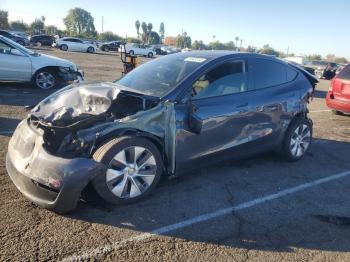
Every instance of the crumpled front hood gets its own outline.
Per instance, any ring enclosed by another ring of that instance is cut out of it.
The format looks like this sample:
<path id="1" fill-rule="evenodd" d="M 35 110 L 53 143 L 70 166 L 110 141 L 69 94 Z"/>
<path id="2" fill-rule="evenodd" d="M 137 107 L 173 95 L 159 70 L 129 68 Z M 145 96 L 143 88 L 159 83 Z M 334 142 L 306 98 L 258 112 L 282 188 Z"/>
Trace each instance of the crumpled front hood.
<path id="1" fill-rule="evenodd" d="M 31 116 L 33 116 L 39 120 L 46 123 L 54 123 L 57 121 L 63 121 L 67 120 L 69 122 L 75 118 L 83 116 L 94 116 L 102 114 L 108 110 L 120 92 L 120 90 L 117 85 L 110 82 L 97 82 L 99 83 L 77 84 L 70 85 L 54 93 L 39 103 L 31 112 Z"/>

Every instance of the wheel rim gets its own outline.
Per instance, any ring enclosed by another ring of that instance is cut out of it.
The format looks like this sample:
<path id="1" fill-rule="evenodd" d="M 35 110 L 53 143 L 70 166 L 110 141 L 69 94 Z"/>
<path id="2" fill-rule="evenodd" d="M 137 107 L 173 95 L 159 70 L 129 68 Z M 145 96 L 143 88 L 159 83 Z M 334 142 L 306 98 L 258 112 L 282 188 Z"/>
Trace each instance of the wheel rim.
<path id="1" fill-rule="evenodd" d="M 67 51 L 68 49 L 69 48 L 65 45 L 63 45 L 62 48 L 63 51 Z"/>
<path id="2" fill-rule="evenodd" d="M 55 84 L 55 78 L 51 73 L 47 72 L 40 72 L 36 77 L 36 82 L 37 86 L 38 86 L 43 89 L 48 89 L 52 88 Z"/>
<path id="3" fill-rule="evenodd" d="M 311 138 L 311 133 L 310 128 L 305 124 L 301 124 L 303 125 L 298 126 L 293 133 L 290 142 L 290 151 L 293 156 L 298 158 L 304 155 L 304 154 L 307 150 L 310 144 Z"/>
<path id="4" fill-rule="evenodd" d="M 106 174 L 106 182 L 109 189 L 115 196 L 126 199 L 130 198 L 134 198 L 144 193 L 152 184 L 156 176 L 157 168 L 154 155 L 146 148 L 137 146 L 133 146 L 124 149 L 115 155 L 109 164 Z"/>
<path id="5" fill-rule="evenodd" d="M 93 52 L 93 48 L 91 47 L 89 47 L 88 50 L 89 53 L 92 53 Z"/>

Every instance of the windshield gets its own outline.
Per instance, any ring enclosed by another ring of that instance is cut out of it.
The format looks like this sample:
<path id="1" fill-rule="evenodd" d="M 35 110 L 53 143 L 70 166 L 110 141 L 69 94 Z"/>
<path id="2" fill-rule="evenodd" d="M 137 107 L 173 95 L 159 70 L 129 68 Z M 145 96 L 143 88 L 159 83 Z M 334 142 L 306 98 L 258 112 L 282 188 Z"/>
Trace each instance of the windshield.
<path id="1" fill-rule="evenodd" d="M 10 39 L 8 39 L 8 38 L 4 41 L 11 45 L 15 48 L 21 51 L 26 54 L 31 55 L 36 55 L 36 53 L 30 50 L 15 42 Z"/>
<path id="2" fill-rule="evenodd" d="M 195 57 L 189 57 L 189 55 L 181 54 L 175 54 L 162 57 L 146 63 L 138 67 L 126 75 L 115 83 L 130 88 L 138 92 L 151 96 L 162 97 L 168 93 L 180 82 L 203 64 L 206 59 Z"/>

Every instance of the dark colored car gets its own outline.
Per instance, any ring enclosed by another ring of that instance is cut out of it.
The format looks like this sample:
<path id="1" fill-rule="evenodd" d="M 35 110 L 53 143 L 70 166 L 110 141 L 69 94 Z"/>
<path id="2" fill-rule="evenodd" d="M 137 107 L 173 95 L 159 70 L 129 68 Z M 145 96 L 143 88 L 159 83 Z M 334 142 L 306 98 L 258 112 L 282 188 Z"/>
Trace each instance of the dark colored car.
<path id="1" fill-rule="evenodd" d="M 350 114 L 350 64 L 346 65 L 333 79 L 330 85 L 330 87 L 326 97 L 326 103 L 328 107 L 332 109 L 335 114 L 345 113 Z"/>
<path id="2" fill-rule="evenodd" d="M 30 44 L 28 39 L 12 34 L 9 32 L 5 30 L 0 30 L 0 35 L 12 40 L 13 41 L 21 45 L 25 46 Z"/>
<path id="3" fill-rule="evenodd" d="M 313 92 L 317 79 L 304 70 L 272 57 L 255 54 L 218 51 L 200 51 L 174 54 L 153 60 L 138 67 L 114 83 L 94 83 L 68 86 L 40 102 L 18 126 L 9 143 L 6 166 L 11 179 L 25 196 L 40 206 L 62 213 L 67 212 L 75 208 L 84 188 L 90 183 L 103 199 L 114 204 L 135 202 L 154 190 L 162 175 L 172 177 L 194 168 L 225 159 L 244 157 L 261 152 L 277 150 L 288 160 L 295 161 L 303 157 L 309 148 L 312 137 L 312 122 L 308 117 L 307 103 Z"/>
<path id="4" fill-rule="evenodd" d="M 100 45 L 100 50 L 107 52 L 112 51 L 118 51 L 119 48 L 122 42 L 120 41 L 111 41 L 113 42 L 102 43 L 104 44 Z"/>
<path id="5" fill-rule="evenodd" d="M 52 45 L 54 42 L 54 38 L 52 36 L 48 35 L 35 35 L 30 38 L 30 43 L 39 46 L 52 46 Z"/>

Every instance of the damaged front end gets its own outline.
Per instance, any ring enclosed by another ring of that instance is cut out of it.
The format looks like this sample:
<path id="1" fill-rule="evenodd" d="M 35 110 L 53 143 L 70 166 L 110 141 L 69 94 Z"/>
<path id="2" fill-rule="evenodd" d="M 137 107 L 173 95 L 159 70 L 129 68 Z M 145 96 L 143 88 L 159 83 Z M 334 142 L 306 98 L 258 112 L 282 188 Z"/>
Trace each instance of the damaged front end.
<path id="1" fill-rule="evenodd" d="M 96 148 L 107 140 L 126 134 L 130 134 L 148 137 L 162 149 L 166 172 L 174 173 L 175 131 L 175 114 L 172 102 L 161 102 L 159 98 L 137 93 L 112 83 L 93 83 L 72 85 L 58 91 L 41 102 L 32 110 L 27 119 L 23 120 L 17 129 L 9 144 L 9 151 L 7 157 L 7 169 L 12 179 L 23 194 L 41 206 L 63 213 L 73 209 L 80 196 L 81 191 L 91 179 L 105 170 L 105 166 L 91 159 L 92 154 Z M 64 196 L 71 195 L 70 202 L 76 203 L 72 206 L 68 205 L 66 211 L 65 204 L 58 200 L 62 190 L 65 191 Z M 48 193 L 44 198 L 42 190 Z M 28 180 L 25 183 L 21 176 Z M 71 184 L 77 188 L 72 189 Z M 56 209 L 59 204 L 61 209 Z M 36 187 L 40 187 L 39 193 Z"/>

